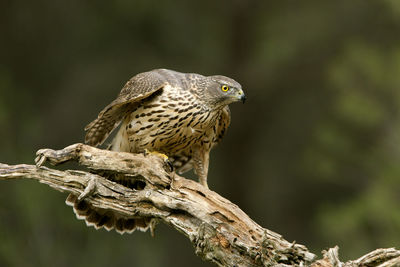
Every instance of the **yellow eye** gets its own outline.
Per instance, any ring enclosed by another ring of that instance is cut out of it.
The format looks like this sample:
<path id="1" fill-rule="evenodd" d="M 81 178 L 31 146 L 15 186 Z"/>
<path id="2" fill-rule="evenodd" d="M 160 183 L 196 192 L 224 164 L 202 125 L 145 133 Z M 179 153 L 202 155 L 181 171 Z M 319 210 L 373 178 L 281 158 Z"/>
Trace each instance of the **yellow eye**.
<path id="1" fill-rule="evenodd" d="M 221 89 L 223 92 L 227 92 L 229 90 L 229 86 L 225 85 L 223 85 L 222 84 Z"/>

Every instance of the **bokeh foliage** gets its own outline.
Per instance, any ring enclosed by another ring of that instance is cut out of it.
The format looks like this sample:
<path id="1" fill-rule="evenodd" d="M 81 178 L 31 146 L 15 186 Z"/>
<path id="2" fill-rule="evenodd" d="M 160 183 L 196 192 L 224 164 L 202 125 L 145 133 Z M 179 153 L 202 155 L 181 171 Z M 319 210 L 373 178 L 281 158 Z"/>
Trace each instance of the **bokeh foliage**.
<path id="1" fill-rule="evenodd" d="M 285 238 L 303 243 L 315 252 L 338 244 L 343 259 L 355 258 L 377 247 L 400 246 L 400 5 L 398 0 L 278 1 L 235 0 L 231 1 L 93 1 L 5 0 L 0 3 L 0 163 L 32 163 L 35 151 L 41 147 L 61 148 L 84 139 L 83 127 L 95 117 L 98 111 L 113 99 L 127 79 L 136 73 L 160 67 L 208 75 L 223 74 L 234 78 L 242 84 L 248 96 L 246 105 L 232 105 L 232 124 L 224 141 L 212 153 L 209 181 L 211 188 L 236 203 L 261 225 L 283 234 Z M 207 265 L 194 255 L 189 241 L 168 227 L 159 225 L 154 239 L 144 232 L 121 236 L 113 232 L 96 231 L 75 218 L 70 208 L 63 204 L 65 195 L 31 181 L 2 181 L 0 187 L 0 266 L 202 266 Z"/>

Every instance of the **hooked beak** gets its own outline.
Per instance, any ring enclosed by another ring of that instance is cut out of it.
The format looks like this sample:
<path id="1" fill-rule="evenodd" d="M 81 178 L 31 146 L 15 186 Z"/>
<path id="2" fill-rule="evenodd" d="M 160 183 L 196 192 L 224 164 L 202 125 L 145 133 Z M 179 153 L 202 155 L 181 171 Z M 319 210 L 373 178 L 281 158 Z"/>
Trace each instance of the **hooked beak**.
<path id="1" fill-rule="evenodd" d="M 245 94 L 242 94 L 240 98 L 240 102 L 241 100 L 243 104 L 245 103 L 246 99 L 246 98 Z"/>
<path id="2" fill-rule="evenodd" d="M 238 97 L 241 102 L 242 100 L 243 105 L 245 103 L 246 99 L 246 97 L 242 89 L 241 88 L 238 92 Z"/>

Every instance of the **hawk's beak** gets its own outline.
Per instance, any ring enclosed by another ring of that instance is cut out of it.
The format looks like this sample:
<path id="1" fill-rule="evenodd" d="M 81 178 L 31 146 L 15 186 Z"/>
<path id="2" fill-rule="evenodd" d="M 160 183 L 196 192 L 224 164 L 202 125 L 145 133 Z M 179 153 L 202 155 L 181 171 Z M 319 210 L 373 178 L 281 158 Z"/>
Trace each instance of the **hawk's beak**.
<path id="1" fill-rule="evenodd" d="M 240 102 L 241 100 L 243 104 L 245 103 L 246 99 L 246 98 L 245 94 L 242 94 L 240 98 Z"/>
<path id="2" fill-rule="evenodd" d="M 241 88 L 238 92 L 238 97 L 241 102 L 242 100 L 242 103 L 245 103 L 246 97 L 242 89 Z"/>

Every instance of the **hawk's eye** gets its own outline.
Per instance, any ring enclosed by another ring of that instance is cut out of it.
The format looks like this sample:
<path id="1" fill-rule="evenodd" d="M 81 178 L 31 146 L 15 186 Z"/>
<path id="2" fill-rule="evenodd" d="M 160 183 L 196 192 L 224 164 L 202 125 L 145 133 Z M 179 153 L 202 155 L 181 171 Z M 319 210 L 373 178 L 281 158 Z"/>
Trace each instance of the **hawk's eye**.
<path id="1" fill-rule="evenodd" d="M 223 85 L 222 84 L 221 89 L 223 92 L 227 92 L 229 90 L 229 86 L 225 85 Z"/>

